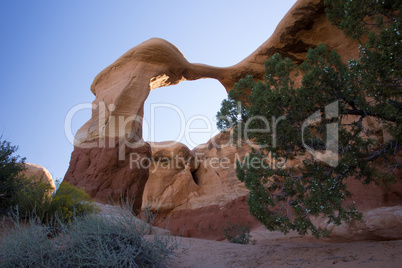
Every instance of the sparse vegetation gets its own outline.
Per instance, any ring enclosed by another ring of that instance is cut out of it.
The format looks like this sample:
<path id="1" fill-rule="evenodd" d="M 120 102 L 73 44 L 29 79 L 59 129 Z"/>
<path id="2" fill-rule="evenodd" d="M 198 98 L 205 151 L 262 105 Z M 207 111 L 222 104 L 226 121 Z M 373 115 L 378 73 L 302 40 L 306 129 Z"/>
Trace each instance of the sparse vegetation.
<path id="1" fill-rule="evenodd" d="M 46 225 L 41 223 L 40 219 L 31 218 L 26 227 L 22 226 L 17 219 L 15 225 L 7 229 L 5 235 L 0 244 L 0 267 L 7 267 L 167 267 L 167 260 L 173 256 L 178 244 L 175 238 L 170 236 L 148 236 L 151 226 L 139 220 L 125 209 L 120 209 L 117 215 L 91 214 L 78 218 L 74 218 L 68 225 L 59 220 L 58 231 L 54 232 Z"/>
<path id="2" fill-rule="evenodd" d="M 222 228 L 224 232 L 224 234 L 227 240 L 232 243 L 243 244 L 249 244 L 250 242 L 251 235 L 250 234 L 251 227 L 250 225 L 246 225 L 240 222 L 236 224 L 231 222 L 227 222 Z"/>
<path id="3" fill-rule="evenodd" d="M 52 195 L 53 189 L 51 185 L 41 179 L 35 181 L 31 178 L 27 178 L 19 176 L 18 178 L 19 182 L 19 189 L 15 193 L 13 197 L 13 205 L 14 209 L 18 209 L 18 213 L 21 218 L 29 218 L 33 214 L 38 217 L 43 218 L 48 214 L 50 205 L 52 201 Z"/>
<path id="4" fill-rule="evenodd" d="M 99 210 L 85 191 L 62 181 L 56 192 L 52 194 L 52 186 L 41 180 L 34 180 L 21 176 L 20 172 L 24 170 L 24 159 L 13 155 L 18 148 L 3 140 L 0 144 L 0 203 L 3 214 L 3 227 L 0 245 L 0 267 L 166 267 L 167 260 L 173 255 L 177 245 L 175 238 L 157 235 L 147 236 L 152 226 L 141 221 L 132 214 L 132 209 L 128 200 L 122 202 L 123 206 L 118 210 L 117 215 L 110 215 L 98 214 Z M 12 224 L 6 224 L 5 219 L 11 220 Z M 151 224 L 154 217 L 148 214 Z M 4 216 L 6 212 L 10 213 L 8 217 Z"/>
<path id="5" fill-rule="evenodd" d="M 18 210 L 19 219 L 27 219 L 34 217 L 49 224 L 56 219 L 67 223 L 77 217 L 81 217 L 89 214 L 98 212 L 96 205 L 90 200 L 90 196 L 82 189 L 80 189 L 66 182 L 62 182 L 56 192 L 52 194 L 53 190 L 49 184 L 40 180 L 38 181 L 34 181 L 30 179 L 20 178 L 20 188 L 16 193 L 13 199 L 14 206 L 13 206 L 12 210 Z"/>
<path id="6" fill-rule="evenodd" d="M 24 165 L 25 159 L 17 155 L 14 155 L 18 148 L 17 146 L 12 146 L 8 141 L 0 141 L 0 207 L 3 213 L 11 212 L 9 210 L 17 210 L 18 214 L 21 219 L 27 219 L 34 217 L 44 222 L 48 222 L 57 218 L 67 223 L 75 217 L 83 216 L 97 211 L 96 207 L 90 200 L 90 196 L 85 191 L 67 183 L 68 182 L 62 182 L 55 193 L 50 185 L 41 178 L 27 178 L 20 173 L 25 169 Z"/>
<path id="7" fill-rule="evenodd" d="M 99 211 L 94 203 L 90 200 L 90 196 L 82 189 L 76 187 L 66 182 L 62 182 L 56 192 L 53 196 L 46 214 L 45 217 L 46 219 L 50 219 L 54 217 L 58 217 L 65 222 L 69 222 L 75 217 L 80 217 L 88 214 L 95 213 Z"/>

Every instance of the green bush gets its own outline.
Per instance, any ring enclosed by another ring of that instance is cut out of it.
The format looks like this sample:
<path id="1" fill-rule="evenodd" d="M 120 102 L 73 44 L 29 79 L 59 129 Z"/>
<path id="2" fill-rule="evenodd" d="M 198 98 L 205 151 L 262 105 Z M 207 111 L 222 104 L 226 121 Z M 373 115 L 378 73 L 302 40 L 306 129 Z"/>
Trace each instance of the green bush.
<path id="1" fill-rule="evenodd" d="M 20 173 L 25 169 L 24 162 L 26 159 L 14 154 L 19 147 L 11 146 L 10 142 L 2 141 L 0 135 L 0 212 L 5 212 L 12 207 L 17 210 L 20 218 L 39 218 L 43 221 L 49 222 L 58 218 L 66 222 L 71 221 L 74 217 L 89 214 L 97 211 L 96 207 L 90 200 L 90 196 L 83 190 L 71 185 L 66 182 L 62 182 L 56 192 L 52 195 L 53 188 L 42 179 L 37 181 L 32 178 L 27 178 Z"/>
<path id="2" fill-rule="evenodd" d="M 230 222 L 227 222 L 223 227 L 224 234 L 227 240 L 232 243 L 243 244 L 249 244 L 251 236 L 250 233 L 251 226 L 240 223 L 235 224 Z"/>
<path id="3" fill-rule="evenodd" d="M 6 230 L 7 234 L 0 243 L 0 267 L 7 267 L 167 267 L 168 260 L 174 255 L 174 251 L 178 248 L 176 238 L 169 236 L 146 236 L 150 230 L 150 226 L 139 220 L 127 210 L 119 209 L 116 215 L 92 214 L 72 220 L 69 224 L 60 223 L 60 234 L 56 236 L 49 232 L 49 228 L 37 220 L 32 219 L 26 227 L 21 226 L 17 220 L 14 226 Z"/>
<path id="4" fill-rule="evenodd" d="M 56 192 L 53 196 L 47 212 L 47 218 L 51 218 L 58 217 L 65 222 L 71 221 L 75 217 L 93 213 L 98 211 L 98 209 L 94 203 L 90 200 L 90 196 L 82 189 L 76 187 L 66 182 L 62 182 Z"/>
<path id="5" fill-rule="evenodd" d="M 19 188 L 16 192 L 13 197 L 13 205 L 18 208 L 19 216 L 22 218 L 28 218 L 33 214 L 42 218 L 47 216 L 48 210 L 52 200 L 51 197 L 53 189 L 48 183 L 42 180 L 35 181 L 31 178 L 29 179 L 22 176 L 19 180 Z"/>
<path id="6" fill-rule="evenodd" d="M 97 207 L 90 199 L 90 196 L 82 189 L 80 189 L 66 182 L 62 182 L 56 192 L 52 195 L 53 190 L 51 186 L 41 180 L 35 181 L 25 178 L 21 180 L 20 188 L 13 198 L 14 210 L 18 210 L 19 219 L 38 218 L 43 222 L 49 224 L 56 219 L 65 222 L 69 222 L 76 217 L 79 217 L 99 211 Z"/>

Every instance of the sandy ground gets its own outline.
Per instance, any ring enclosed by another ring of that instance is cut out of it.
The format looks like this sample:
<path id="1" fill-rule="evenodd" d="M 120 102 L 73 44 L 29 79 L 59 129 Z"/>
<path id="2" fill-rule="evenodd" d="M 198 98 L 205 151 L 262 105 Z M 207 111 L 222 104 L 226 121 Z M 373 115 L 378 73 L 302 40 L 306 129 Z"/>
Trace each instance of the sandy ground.
<path id="1" fill-rule="evenodd" d="M 242 245 L 229 243 L 225 241 L 221 242 L 190 238 L 179 238 L 180 247 L 177 251 L 177 257 L 173 258 L 170 267 L 215 267 L 309 267 L 381 267 L 385 268 L 392 267 L 402 267 L 402 240 L 384 241 L 365 241 L 347 242 L 331 241 L 330 239 L 318 240 L 313 237 L 301 237 L 296 235 L 284 236 L 278 233 L 272 233 L 260 230 L 251 234 L 256 241 L 256 245 Z"/>
<path id="2" fill-rule="evenodd" d="M 176 237 L 179 247 L 171 261 L 169 267 L 180 268 L 189 267 L 193 268 L 202 267 L 209 268 L 232 267 L 246 268 L 251 267 L 365 267 L 398 268 L 402 267 L 402 240 L 376 241 L 357 241 L 349 242 L 344 239 L 318 239 L 308 236 L 302 237 L 293 232 L 285 236 L 278 232 L 269 232 L 262 226 L 250 232 L 256 244 L 243 245 L 235 244 L 224 241 L 215 241 L 191 238 Z M 105 215 L 116 216 L 116 207 L 100 205 Z M 154 234 L 162 235 L 166 234 L 166 230 L 155 228 Z"/>
<path id="3" fill-rule="evenodd" d="M 256 244 L 243 245 L 235 244 L 224 241 L 215 241 L 192 238 L 177 237 L 178 245 L 177 256 L 172 258 L 169 267 L 180 268 L 196 268 L 201 267 L 209 268 L 232 267 L 246 268 L 251 267 L 361 267 L 402 268 L 402 240 L 376 241 L 348 241 L 344 238 L 333 238 L 317 239 L 311 236 L 301 236 L 296 233 L 283 234 L 279 232 L 270 232 L 262 226 L 251 231 L 251 239 Z M 98 204 L 106 215 L 116 215 L 115 207 Z M 164 234 L 163 230 L 155 227 L 155 233 Z"/>

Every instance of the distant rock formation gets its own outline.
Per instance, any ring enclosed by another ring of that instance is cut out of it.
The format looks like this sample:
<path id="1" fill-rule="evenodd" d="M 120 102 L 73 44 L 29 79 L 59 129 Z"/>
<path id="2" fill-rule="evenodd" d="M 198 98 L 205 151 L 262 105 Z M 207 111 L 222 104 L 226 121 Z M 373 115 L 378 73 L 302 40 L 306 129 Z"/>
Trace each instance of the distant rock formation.
<path id="1" fill-rule="evenodd" d="M 97 75 L 92 84 L 91 89 L 95 97 L 91 119 L 78 130 L 69 168 L 64 179 L 71 184 L 81 186 L 97 201 L 106 203 L 109 197 L 116 201 L 124 192 L 136 196 L 134 208 L 138 210 L 146 206 L 160 213 L 156 221 L 160 225 L 167 223 L 170 216 L 170 228 L 175 232 L 179 233 L 184 230 L 186 236 L 210 238 L 222 238 L 221 226 L 226 221 L 236 222 L 240 218 L 246 223 L 256 224 L 256 220 L 251 217 L 245 202 L 248 191 L 235 175 L 234 165 L 236 157 L 245 155 L 251 149 L 247 147 L 236 148 L 229 146 L 221 148 L 212 141 L 217 140 L 223 142 L 227 140 L 227 134 L 222 133 L 207 143 L 198 147 L 191 151 L 181 143 L 145 143 L 142 138 L 142 122 L 144 103 L 150 91 L 156 88 L 173 85 L 185 80 L 194 80 L 204 78 L 215 78 L 229 91 L 236 82 L 247 75 L 253 75 L 255 79 L 262 79 L 264 74 L 264 62 L 276 52 L 291 59 L 299 65 L 305 58 L 308 49 L 323 43 L 338 52 L 344 62 L 358 57 L 358 43 L 344 35 L 342 31 L 328 21 L 324 12 L 323 0 L 298 0 L 281 21 L 272 36 L 253 53 L 238 64 L 223 69 L 202 64 L 189 63 L 177 48 L 165 40 L 153 38 L 142 43 L 131 49 Z M 369 188 L 363 185 L 354 185 L 351 190 L 356 193 L 360 208 L 370 208 L 400 203 L 402 192 L 399 185 L 389 194 L 384 193 L 384 187 L 376 186 Z M 220 163 L 228 159 L 227 167 L 211 167 L 212 157 Z"/>
<path id="2" fill-rule="evenodd" d="M 25 168 L 26 168 L 22 173 L 26 178 L 30 179 L 35 182 L 41 181 L 46 183 L 50 185 L 54 191 L 56 189 L 54 181 L 51 175 L 47 169 L 41 166 L 35 164 L 29 163 L 25 163 Z"/>

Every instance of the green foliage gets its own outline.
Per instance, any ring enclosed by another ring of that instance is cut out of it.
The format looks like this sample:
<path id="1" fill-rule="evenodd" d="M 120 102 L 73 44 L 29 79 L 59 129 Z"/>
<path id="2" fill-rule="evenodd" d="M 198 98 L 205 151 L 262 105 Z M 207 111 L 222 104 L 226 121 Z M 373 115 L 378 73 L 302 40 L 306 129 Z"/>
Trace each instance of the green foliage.
<path id="1" fill-rule="evenodd" d="M 53 190 L 50 184 L 42 180 L 43 179 L 37 180 L 33 178 L 28 178 L 20 177 L 20 183 L 18 191 L 15 194 L 13 198 L 13 203 L 15 207 L 18 207 L 19 214 L 21 217 L 28 218 L 34 214 L 36 216 L 45 217 L 48 211 L 48 209 L 52 200 L 51 197 Z"/>
<path id="2" fill-rule="evenodd" d="M 90 214 L 73 220 L 67 225 L 59 221 L 59 236 L 49 232 L 49 227 L 42 224 L 40 220 L 32 218 L 27 226 L 22 226 L 16 221 L 14 226 L 8 229 L 0 244 L 0 267 L 7 267 L 136 267 L 167 267 L 167 262 L 173 255 L 178 246 L 177 242 L 174 237 L 157 235 L 145 237 L 149 232 L 150 226 L 137 219 L 133 214 L 121 209 L 114 216 Z"/>
<path id="3" fill-rule="evenodd" d="M 401 64 L 402 52 L 401 46 L 402 38 L 401 32 L 402 6 L 402 0 L 392 0 L 374 1 L 370 0 L 358 1 L 337 0 L 335 1 L 327 1 L 327 13 L 330 20 L 337 25 L 347 33 L 358 40 L 367 39 L 367 42 L 360 42 L 360 59 L 357 61 L 351 61 L 349 65 L 351 73 L 355 75 L 351 90 L 357 92 L 364 89 L 365 96 L 373 98 L 373 102 L 367 102 L 361 97 L 357 99 L 358 103 L 349 103 L 353 109 L 350 113 L 360 115 L 365 114 L 384 120 L 385 128 L 395 137 L 400 139 L 402 134 L 402 127 L 401 123 L 402 119 L 400 98 L 401 96 L 402 62 Z"/>
<path id="4" fill-rule="evenodd" d="M 345 33 L 353 38 L 359 39 L 370 32 L 378 29 L 385 30 L 384 25 L 390 23 L 399 26 L 400 21 L 402 1 L 400 0 L 383 0 L 379 1 L 375 0 L 361 0 L 357 1 L 347 0 L 325 0 L 326 8 L 326 13 L 330 21 L 345 31 Z"/>
<path id="5" fill-rule="evenodd" d="M 47 183 L 42 181 L 43 180 L 35 181 L 24 178 L 17 193 L 15 194 L 14 199 L 15 208 L 18 209 L 18 214 L 21 219 L 37 218 L 46 223 L 51 224 L 56 221 L 70 222 L 74 218 L 97 212 L 98 212 L 98 209 L 94 203 L 90 200 L 90 196 L 82 189 L 80 189 L 66 182 L 62 182 L 56 192 L 52 195 L 53 188 Z"/>
<path id="6" fill-rule="evenodd" d="M 53 196 L 47 214 L 47 218 L 53 218 L 56 216 L 67 222 L 71 220 L 75 217 L 79 217 L 83 215 L 90 214 L 98 211 L 98 210 L 94 203 L 90 200 L 90 196 L 82 189 L 76 187 L 66 182 L 62 182 L 56 192 Z"/>
<path id="7" fill-rule="evenodd" d="M 250 233 L 251 226 L 240 223 L 235 224 L 230 222 L 227 222 L 222 228 L 224 232 L 224 234 L 227 240 L 232 243 L 243 244 L 249 244 L 251 236 Z"/>
<path id="8" fill-rule="evenodd" d="M 8 207 L 14 203 L 12 198 L 18 190 L 20 185 L 20 182 L 18 178 L 19 173 L 24 170 L 24 166 L 25 158 L 20 158 L 20 156 L 14 154 L 18 148 L 17 146 L 13 146 L 5 140 L 1 140 L 0 136 L 0 209 L 4 209 Z"/>
<path id="9" fill-rule="evenodd" d="M 53 188 L 44 180 L 36 178 L 27 178 L 20 173 L 25 169 L 24 163 L 25 159 L 13 154 L 17 151 L 17 146 L 11 146 L 9 142 L 5 141 L 0 141 L 0 208 L 5 212 L 12 207 L 17 209 L 19 217 L 26 219 L 32 217 L 39 218 L 45 222 L 53 221 L 57 218 L 67 222 L 71 221 L 75 217 L 86 215 L 97 211 L 97 207 L 90 200 L 90 196 L 83 190 L 71 185 L 66 182 L 61 183 L 56 193 L 52 195 Z"/>
<path id="10" fill-rule="evenodd" d="M 250 142 L 260 146 L 237 164 L 237 175 L 250 191 L 248 202 L 251 213 L 270 230 L 277 230 L 286 233 L 293 229 L 304 235 L 309 231 L 317 237 L 328 234 L 328 230 L 314 225 L 310 218 L 322 216 L 328 219 L 328 223 L 338 224 L 361 218 L 361 214 L 352 205 L 345 205 L 345 200 L 351 196 L 344 179 L 353 177 L 365 183 L 373 182 L 386 184 L 395 181 L 394 171 L 401 168 L 400 155 L 402 132 L 402 105 L 401 100 L 402 54 L 400 30 L 400 6 L 388 1 L 327 1 L 327 14 L 332 20 L 349 34 L 358 29 L 353 37 L 360 38 L 365 34 L 367 42 L 360 44 L 360 58 L 344 64 L 335 51 L 328 51 L 324 44 L 308 50 L 307 58 L 299 67 L 277 53 L 265 63 L 265 80 L 256 82 L 250 75 L 240 80 L 229 93 L 228 99 L 222 103 L 217 125 L 219 129 L 233 128 L 241 142 Z M 287 162 L 295 158 L 303 158 L 303 165 L 284 168 Z M 299 73 L 303 74 L 301 85 L 296 86 L 294 82 Z M 320 158 L 320 154 L 328 153 L 330 161 Z M 383 139 L 383 131 L 391 135 L 388 140 Z M 366 23 L 367 19 L 376 23 Z"/>

